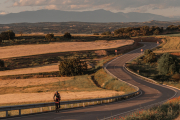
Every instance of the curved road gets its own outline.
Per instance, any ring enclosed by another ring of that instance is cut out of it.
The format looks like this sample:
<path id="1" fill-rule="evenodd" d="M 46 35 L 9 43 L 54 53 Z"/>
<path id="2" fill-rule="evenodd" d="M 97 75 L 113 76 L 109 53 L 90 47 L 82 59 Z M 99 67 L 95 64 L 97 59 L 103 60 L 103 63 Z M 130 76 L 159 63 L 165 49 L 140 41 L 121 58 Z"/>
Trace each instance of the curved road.
<path id="1" fill-rule="evenodd" d="M 142 43 L 146 45 L 145 46 L 141 48 L 137 49 L 117 58 L 111 62 L 107 65 L 107 70 L 117 77 L 136 86 L 138 86 L 142 92 L 142 94 L 137 97 L 128 100 L 102 105 L 84 108 L 62 111 L 59 113 L 49 112 L 51 113 L 44 113 L 36 115 L 22 116 L 24 117 L 9 118 L 8 120 L 37 120 L 94 120 L 106 118 L 110 116 L 113 116 L 119 114 L 123 115 L 124 114 L 131 111 L 141 107 L 143 107 L 167 100 L 173 97 L 176 97 L 180 95 L 180 94 L 179 90 L 173 90 L 169 88 L 160 86 L 161 85 L 155 85 L 151 83 L 145 81 L 131 74 L 124 69 L 123 65 L 128 61 L 135 57 L 136 57 L 141 54 L 139 49 L 150 49 L 156 46 L 156 44 L 154 43 Z"/>

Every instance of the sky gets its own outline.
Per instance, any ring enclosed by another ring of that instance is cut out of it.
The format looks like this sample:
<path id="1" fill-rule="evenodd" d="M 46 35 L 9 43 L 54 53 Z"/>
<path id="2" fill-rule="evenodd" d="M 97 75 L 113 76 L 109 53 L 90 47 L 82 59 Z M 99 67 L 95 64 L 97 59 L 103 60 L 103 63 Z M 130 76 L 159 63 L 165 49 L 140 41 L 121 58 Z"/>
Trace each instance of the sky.
<path id="1" fill-rule="evenodd" d="M 43 9 L 47 9 L 51 10 L 51 9 L 67 11 L 90 11 L 94 10 L 101 9 L 107 10 L 113 12 L 125 12 L 123 13 L 132 12 L 149 13 L 161 15 L 169 17 L 173 17 L 180 16 L 180 0 L 0 0 L 0 14 L 2 15 L 10 13 L 16 13 L 26 11 L 34 11 Z"/>

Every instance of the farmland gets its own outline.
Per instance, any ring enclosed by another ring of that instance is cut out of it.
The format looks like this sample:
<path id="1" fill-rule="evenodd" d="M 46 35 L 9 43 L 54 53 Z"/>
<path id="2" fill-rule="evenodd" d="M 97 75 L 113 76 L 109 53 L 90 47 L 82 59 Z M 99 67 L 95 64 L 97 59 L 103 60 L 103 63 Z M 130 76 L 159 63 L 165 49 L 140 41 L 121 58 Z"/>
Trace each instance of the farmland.
<path id="1" fill-rule="evenodd" d="M 9 46 L 1 47 L 1 59 L 5 61 L 5 65 L 7 69 L 0 71 L 1 80 L 0 93 L 0 105 L 6 105 L 34 103 L 43 102 L 51 102 L 54 91 L 60 91 L 61 95 L 63 101 L 70 100 L 74 100 L 94 98 L 110 97 L 113 96 L 120 95 L 134 91 L 134 89 L 125 84 L 118 81 L 109 75 L 101 69 L 100 69 L 104 63 L 114 58 L 115 56 L 114 49 L 118 49 L 124 46 L 133 46 L 134 40 L 110 40 L 112 41 L 100 40 L 102 41 L 88 42 L 65 42 L 59 43 L 59 42 L 47 44 L 31 45 L 23 45 Z M 88 69 L 87 74 L 79 76 L 64 77 L 58 76 L 58 61 L 71 58 L 76 58 L 77 56 L 88 63 Z M 116 84 L 116 81 L 122 89 L 114 89 L 109 86 L 105 89 L 100 87 L 96 84 L 92 78 L 95 74 L 100 74 L 107 77 L 104 78 L 105 82 L 113 80 Z M 13 101 L 8 101 L 9 97 L 7 96 L 13 96 Z M 56 72 L 54 76 L 50 74 L 54 72 Z M 49 77 L 44 73 L 49 73 Z M 135 46 L 129 49 L 137 48 Z M 120 55 L 124 52 L 120 52 L 118 54 Z M 49 57 L 48 61 L 44 60 Z M 10 67 L 15 66 L 17 67 Z"/>

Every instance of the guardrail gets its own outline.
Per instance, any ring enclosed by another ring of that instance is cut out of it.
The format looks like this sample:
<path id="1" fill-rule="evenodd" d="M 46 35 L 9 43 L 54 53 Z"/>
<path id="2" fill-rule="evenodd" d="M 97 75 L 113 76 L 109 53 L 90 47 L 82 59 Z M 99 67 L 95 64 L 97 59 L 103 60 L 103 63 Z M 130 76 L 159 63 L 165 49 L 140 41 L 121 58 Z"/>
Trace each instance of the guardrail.
<path id="1" fill-rule="evenodd" d="M 99 104 L 108 103 L 112 102 L 126 99 L 131 98 L 137 95 L 139 95 L 140 91 L 137 91 L 126 95 L 124 95 L 113 97 L 104 98 L 94 99 L 83 100 L 71 101 L 65 101 L 61 102 L 61 106 L 64 105 L 65 105 L 64 109 L 72 108 L 76 108 L 88 106 L 93 105 Z M 43 109 L 43 107 L 48 107 L 49 109 L 49 111 L 54 111 L 54 109 L 52 109 L 52 105 L 53 107 L 55 106 L 54 102 L 50 102 L 52 103 L 44 103 L 36 104 L 22 105 L 12 106 L 8 106 L 0 107 L 0 112 L 4 111 L 6 112 L 6 116 L 4 117 L 10 117 L 8 113 L 8 111 L 17 110 L 19 111 L 18 116 L 22 116 L 21 111 L 25 109 L 30 109 L 30 114 L 33 114 L 33 110 L 31 109 L 35 108 L 39 108 L 39 112 L 36 113 L 44 112 Z M 70 107 L 67 106 L 70 105 Z"/>

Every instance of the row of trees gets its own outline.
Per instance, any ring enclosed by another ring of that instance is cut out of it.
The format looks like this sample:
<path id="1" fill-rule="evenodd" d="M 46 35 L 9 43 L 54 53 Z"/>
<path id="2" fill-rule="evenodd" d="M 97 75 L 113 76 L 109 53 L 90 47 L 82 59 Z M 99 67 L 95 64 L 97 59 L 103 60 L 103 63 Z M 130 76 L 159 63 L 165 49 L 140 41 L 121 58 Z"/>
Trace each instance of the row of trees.
<path id="1" fill-rule="evenodd" d="M 157 35 L 163 32 L 163 27 L 159 28 L 161 27 L 154 26 L 148 27 L 150 26 L 142 26 L 140 27 L 133 27 L 121 28 L 114 31 L 114 35 L 119 35 L 123 36 L 125 33 L 125 35 L 129 35 L 130 37 L 133 36 L 139 36 L 154 35 L 152 34 Z"/>
<path id="2" fill-rule="evenodd" d="M 54 34 L 47 34 L 46 36 L 45 34 L 45 39 L 49 40 L 50 41 L 54 38 Z M 67 38 L 70 39 L 72 37 L 70 33 L 66 32 L 63 36 L 65 37 L 63 38 Z"/>

